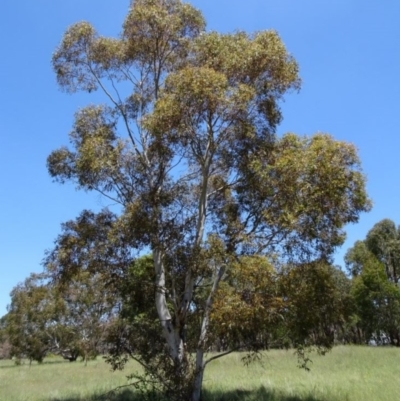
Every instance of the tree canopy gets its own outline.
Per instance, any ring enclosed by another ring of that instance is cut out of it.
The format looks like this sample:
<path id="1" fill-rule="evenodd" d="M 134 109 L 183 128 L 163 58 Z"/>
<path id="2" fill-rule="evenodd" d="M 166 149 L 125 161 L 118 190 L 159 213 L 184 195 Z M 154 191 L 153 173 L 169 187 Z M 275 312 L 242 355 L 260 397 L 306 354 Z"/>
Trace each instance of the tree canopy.
<path id="1" fill-rule="evenodd" d="M 79 356 L 86 360 L 99 354 L 104 347 L 106 331 L 116 312 L 116 307 L 119 299 L 117 294 L 108 292 L 103 282 L 105 277 L 100 274 L 92 275 L 86 272 L 81 272 L 68 281 L 68 285 L 53 282 L 49 274 L 32 275 L 23 282 L 16 286 L 11 293 L 11 303 L 4 318 L 4 332 L 11 347 L 9 355 L 16 357 L 17 361 L 23 358 L 42 362 L 45 356 L 50 353 L 57 354 L 70 361 L 76 361 Z"/>
<path id="2" fill-rule="evenodd" d="M 73 181 L 80 189 L 98 192 L 119 204 L 122 212 L 110 223 L 111 228 L 102 242 L 99 261 L 96 247 L 80 254 L 84 257 L 92 254 L 95 264 L 76 258 L 76 272 L 96 272 L 110 264 L 111 271 L 116 264 L 115 257 L 127 265 L 130 256 L 148 252 L 152 254 L 151 271 L 137 263 L 137 280 L 153 282 L 151 290 L 161 346 L 158 353 L 150 355 L 145 346 L 136 348 L 135 357 L 152 377 L 156 377 L 171 399 L 200 400 L 204 368 L 208 362 L 204 354 L 209 350 L 219 309 L 225 309 L 228 316 L 235 303 L 219 296 L 225 289 L 224 282 L 236 283 L 256 292 L 258 287 L 251 277 L 259 275 L 266 285 L 273 264 L 306 263 L 317 260 L 328 260 L 334 249 L 344 242 L 344 224 L 357 221 L 359 214 L 370 207 L 356 150 L 353 145 L 335 140 L 327 134 L 300 137 L 292 133 L 277 138 L 276 129 L 282 118 L 279 104 L 285 94 L 300 88 L 297 62 L 287 51 L 278 34 L 273 30 L 250 33 L 238 31 L 230 35 L 206 31 L 204 19 L 199 10 L 179 0 L 135 0 L 130 7 L 119 38 L 101 37 L 88 22 L 80 22 L 68 28 L 53 57 L 53 65 L 60 87 L 68 92 L 101 90 L 104 94 L 105 104 L 87 106 L 77 111 L 69 137 L 70 146 L 53 151 L 48 158 L 48 170 L 57 182 Z M 71 260 L 65 257 L 64 248 L 72 249 L 68 241 L 54 253 L 51 262 L 61 277 L 71 278 Z M 249 318 L 249 333 L 260 319 L 244 302 L 243 319 Z M 264 301 L 268 303 L 267 323 L 278 306 L 266 292 Z M 141 322 L 152 331 L 154 326 L 148 322 Z M 86 249 L 84 243 L 76 249 Z"/>
<path id="3" fill-rule="evenodd" d="M 400 347 L 400 289 L 398 285 L 400 263 L 400 231 L 392 220 L 384 219 L 373 226 L 363 241 L 358 241 L 347 252 L 345 258 L 346 264 L 353 277 L 352 294 L 354 298 L 359 318 L 358 324 L 363 333 L 364 341 L 368 342 L 372 340 L 379 344 L 389 343 Z"/>

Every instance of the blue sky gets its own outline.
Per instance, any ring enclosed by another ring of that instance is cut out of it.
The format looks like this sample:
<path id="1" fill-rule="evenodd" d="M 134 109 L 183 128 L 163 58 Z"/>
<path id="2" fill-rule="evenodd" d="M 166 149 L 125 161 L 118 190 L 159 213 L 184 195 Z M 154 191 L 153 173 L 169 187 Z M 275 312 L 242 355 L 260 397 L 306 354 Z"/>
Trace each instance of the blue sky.
<path id="1" fill-rule="evenodd" d="M 338 139 L 352 142 L 358 147 L 364 171 L 368 179 L 368 191 L 374 203 L 373 211 L 361 216 L 360 223 L 347 228 L 348 240 L 336 255 L 336 263 L 343 264 L 343 253 L 358 239 L 362 239 L 370 228 L 381 219 L 389 218 L 400 224 L 399 198 L 400 102 L 400 1 L 396 0 L 245 0 L 194 0 L 190 2 L 202 10 L 208 23 L 208 29 L 229 32 L 237 29 L 251 31 L 273 28 L 278 31 L 289 50 L 299 62 L 303 85 L 300 93 L 288 96 L 283 106 L 284 120 L 278 131 L 279 135 L 290 130 L 299 134 L 311 134 L 319 131 L 328 132 Z M 50 249 L 63 221 L 75 218 L 83 208 L 100 209 L 109 203 L 97 195 L 74 191 L 74 186 L 54 184 L 46 171 L 46 158 L 51 151 L 67 143 L 67 136 L 72 124 L 73 114 L 76 109 L 97 100 L 84 94 L 68 95 L 59 91 L 51 67 L 51 56 L 67 27 L 77 21 L 89 20 L 102 35 L 117 36 L 129 5 L 129 0 L 71 0 L 65 1 L 43 0 L 3 0 L 0 16 L 0 200 L 0 316 L 5 313 L 11 289 L 32 272 L 39 272 L 45 249 Z"/>

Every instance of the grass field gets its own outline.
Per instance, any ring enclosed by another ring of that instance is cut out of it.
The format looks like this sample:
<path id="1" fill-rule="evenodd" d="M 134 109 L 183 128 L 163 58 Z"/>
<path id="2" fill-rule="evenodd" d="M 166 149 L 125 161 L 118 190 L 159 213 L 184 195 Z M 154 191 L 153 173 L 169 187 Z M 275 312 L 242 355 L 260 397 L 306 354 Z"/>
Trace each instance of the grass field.
<path id="1" fill-rule="evenodd" d="M 361 401 L 393 401 L 400 400 L 400 349 L 391 348 L 357 347 L 336 347 L 324 357 L 316 355 L 311 356 L 313 361 L 310 373 L 297 368 L 297 360 L 291 351 L 271 351 L 265 354 L 261 363 L 255 363 L 247 367 L 243 366 L 240 354 L 233 354 L 213 362 L 208 366 L 204 384 L 206 401 Z M 16 366 L 10 361 L 0 361 L 0 401 L 91 401 L 104 400 L 117 401 L 140 400 L 128 389 L 106 397 L 99 396 L 115 387 L 126 384 L 125 376 L 136 368 L 132 363 L 126 371 L 113 373 L 101 358 L 85 366 L 82 362 L 71 363 L 51 358 L 41 365 L 36 364 Z"/>

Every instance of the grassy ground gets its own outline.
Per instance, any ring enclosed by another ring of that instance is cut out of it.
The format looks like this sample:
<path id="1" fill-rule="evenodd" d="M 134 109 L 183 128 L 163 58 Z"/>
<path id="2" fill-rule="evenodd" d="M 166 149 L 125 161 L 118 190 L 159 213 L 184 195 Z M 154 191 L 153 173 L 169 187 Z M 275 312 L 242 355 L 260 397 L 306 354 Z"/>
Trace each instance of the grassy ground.
<path id="1" fill-rule="evenodd" d="M 261 363 L 255 363 L 247 367 L 242 366 L 240 354 L 234 354 L 210 363 L 205 379 L 205 397 L 207 401 L 368 401 L 393 401 L 399 399 L 400 350 L 391 348 L 357 347 L 338 347 L 324 357 L 312 355 L 313 361 L 310 372 L 298 369 L 296 358 L 291 351 L 272 351 L 265 354 Z M 71 363 L 53 359 L 47 361 L 41 365 L 36 364 L 16 366 L 10 361 L 0 361 L 0 401 L 95 401 L 106 398 L 99 398 L 98 394 L 104 393 L 116 386 L 126 384 L 125 376 L 136 367 L 132 365 L 126 371 L 111 373 L 109 367 L 100 358 L 86 366 L 82 363 Z M 105 399 L 113 401 L 126 401 L 137 398 L 128 389 Z"/>

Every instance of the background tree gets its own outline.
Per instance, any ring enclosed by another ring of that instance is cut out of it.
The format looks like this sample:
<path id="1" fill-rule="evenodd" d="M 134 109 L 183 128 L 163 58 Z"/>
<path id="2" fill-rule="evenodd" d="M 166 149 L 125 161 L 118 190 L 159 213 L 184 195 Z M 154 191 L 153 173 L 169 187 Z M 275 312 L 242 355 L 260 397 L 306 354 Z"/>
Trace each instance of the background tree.
<path id="1" fill-rule="evenodd" d="M 394 222 L 388 219 L 385 219 L 373 225 L 375 226 L 368 232 L 365 242 L 368 249 L 378 260 L 382 262 L 385 268 L 386 274 L 389 280 L 397 284 L 399 280 L 400 264 L 400 228 L 395 226 Z"/>
<path id="2" fill-rule="evenodd" d="M 59 332 L 62 336 L 58 342 L 58 348 L 65 351 L 74 344 L 75 349 L 85 357 L 95 356 L 100 349 L 104 350 L 108 348 L 106 340 L 111 323 L 114 322 L 120 311 L 123 291 L 126 285 L 125 281 L 128 277 L 127 271 L 133 260 L 121 234 L 114 229 L 115 215 L 106 209 L 96 214 L 85 209 L 76 219 L 62 224 L 62 232 L 55 241 L 55 247 L 47 253 L 43 263 L 46 273 L 57 290 L 61 300 L 55 313 L 58 317 Z"/>
<path id="3" fill-rule="evenodd" d="M 374 255 L 371 253 L 366 244 L 365 241 L 356 241 L 353 247 L 349 249 L 346 253 L 344 258 L 346 267 L 348 272 L 353 278 L 361 274 L 364 265 L 368 263 L 369 260 L 374 259 Z"/>
<path id="4" fill-rule="evenodd" d="M 122 212 L 115 224 L 109 245 L 122 240 L 129 252 L 152 251 L 153 265 L 155 311 L 165 346 L 160 354 L 148 358 L 147 348 L 136 350 L 137 359 L 151 376 L 157 378 L 170 399 L 200 400 L 206 352 L 209 348 L 213 302 L 222 281 L 239 257 L 276 254 L 278 258 L 297 260 L 326 257 L 344 240 L 343 224 L 357 221 L 359 213 L 369 207 L 355 147 L 321 134 L 308 138 L 300 138 L 291 133 L 278 140 L 273 133 L 282 118 L 278 103 L 286 92 L 299 89 L 298 67 L 275 31 L 226 34 L 205 31 L 205 23 L 200 11 L 178 0 L 135 0 L 130 8 L 119 39 L 101 37 L 88 22 L 81 22 L 68 29 L 54 55 L 53 64 L 61 88 L 69 92 L 102 90 L 108 104 L 85 107 L 77 112 L 70 138 L 71 145 L 52 152 L 48 159 L 49 172 L 58 182 L 73 181 L 79 188 L 97 191 L 120 204 Z M 70 270 L 67 264 L 59 263 L 60 275 Z M 87 264 L 88 271 L 97 271 L 98 264 Z M 189 346 L 195 347 L 195 356 L 192 362 Z"/>
<path id="5" fill-rule="evenodd" d="M 45 269 L 41 275 L 32 275 L 23 283 L 15 287 L 11 294 L 11 303 L 6 319 L 6 330 L 13 348 L 12 352 L 18 357 L 27 357 L 33 360 L 41 361 L 48 352 L 56 353 L 71 361 L 75 361 L 80 356 L 86 359 L 97 355 L 100 350 L 105 348 L 106 332 L 112 319 L 117 315 L 121 305 L 120 291 L 116 291 L 115 282 L 120 283 L 122 265 L 121 258 L 126 257 L 125 251 L 118 255 L 117 246 L 109 247 L 108 236 L 115 218 L 109 211 L 103 211 L 97 214 L 84 210 L 76 220 L 67 222 L 62 225 L 62 232 L 56 240 L 52 251 L 48 252 L 44 261 Z M 60 263 L 63 267 L 62 276 L 60 274 Z M 89 269 L 96 269 L 95 274 Z"/>
<path id="6" fill-rule="evenodd" d="M 374 341 L 378 344 L 391 343 L 389 344 L 400 346 L 400 289 L 398 285 L 398 274 L 400 257 L 399 238 L 399 231 L 394 222 L 388 219 L 384 219 L 376 224 L 368 233 L 364 241 L 357 241 L 353 247 L 348 250 L 345 257 L 346 265 L 353 275 L 352 293 L 357 307 L 357 313 L 359 318 L 358 325 L 363 334 L 364 342 Z"/>
<path id="7" fill-rule="evenodd" d="M 238 259 L 227 272 L 215 297 L 213 309 L 211 316 L 211 323 L 209 340 L 214 341 L 221 351 L 238 350 L 244 350 L 248 351 L 280 346 L 285 344 L 276 334 L 283 323 L 282 315 L 285 308 L 285 304 L 279 286 L 279 276 L 275 268 L 267 258 L 259 256 L 246 256 Z"/>
<path id="8" fill-rule="evenodd" d="M 365 343 L 373 340 L 378 344 L 384 344 L 389 343 L 392 345 L 400 346 L 400 291 L 397 285 L 388 281 L 383 264 L 376 260 L 370 259 L 364 266 L 361 274 L 354 279 L 352 291 L 357 307 L 357 311 L 360 318 L 359 324 L 365 336 Z"/>
<path id="9" fill-rule="evenodd" d="M 104 278 L 101 274 L 93 275 L 81 273 L 70 280 L 68 285 L 58 290 L 57 296 L 58 298 L 54 313 L 52 344 L 52 351 L 71 361 L 76 360 L 78 356 L 82 356 L 86 360 L 97 356 L 105 346 L 105 342 L 106 334 L 109 322 L 116 313 L 119 299 L 116 293 L 111 295 L 104 283 Z"/>
<path id="10" fill-rule="evenodd" d="M 11 353 L 11 345 L 9 341 L 9 337 L 7 333 L 7 315 L 4 315 L 4 316 L 0 318 L 0 359 L 7 359 L 11 358 L 12 354 Z"/>
<path id="11" fill-rule="evenodd" d="M 49 321 L 51 321 L 53 309 L 53 305 L 45 279 L 42 275 L 31 274 L 26 280 L 15 287 L 11 293 L 11 301 L 6 318 L 6 328 L 12 348 L 11 354 L 19 360 L 25 357 L 31 361 L 33 360 L 41 362 L 50 348 L 50 338 L 47 330 Z"/>
<path id="12" fill-rule="evenodd" d="M 291 345 L 303 352 L 306 345 L 318 347 L 322 353 L 326 352 L 336 341 L 340 341 L 346 333 L 348 323 L 354 311 L 350 292 L 351 288 L 351 283 L 339 269 L 323 261 L 323 260 L 297 265 L 285 266 L 280 284 L 282 296 L 285 300 L 284 318 L 287 335 Z"/>

